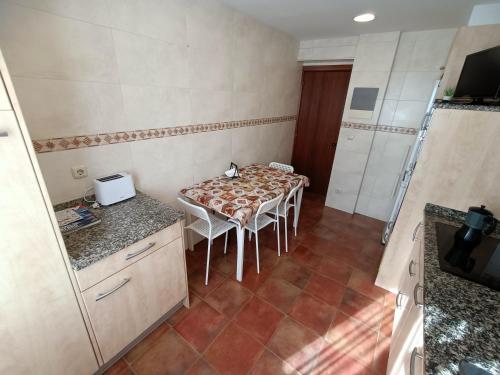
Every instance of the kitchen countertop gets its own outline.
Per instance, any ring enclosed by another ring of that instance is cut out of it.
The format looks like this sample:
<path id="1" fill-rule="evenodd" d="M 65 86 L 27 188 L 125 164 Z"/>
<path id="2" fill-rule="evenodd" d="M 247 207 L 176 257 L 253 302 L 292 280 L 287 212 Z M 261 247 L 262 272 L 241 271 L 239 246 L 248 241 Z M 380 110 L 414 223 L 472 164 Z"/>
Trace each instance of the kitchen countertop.
<path id="1" fill-rule="evenodd" d="M 487 105 L 467 104 L 449 103 L 451 102 L 436 101 L 434 104 L 434 108 L 450 109 L 465 110 L 479 111 L 496 112 L 500 112 L 500 106 Z"/>
<path id="2" fill-rule="evenodd" d="M 99 224 L 63 235 L 64 240 L 72 267 L 76 270 L 80 270 L 161 230 L 176 223 L 184 218 L 184 214 L 147 195 L 137 191 L 136 197 L 108 206 L 103 206 L 97 209 L 89 209 L 101 220 Z M 83 203 L 82 198 L 54 206 L 56 211 Z"/>
<path id="3" fill-rule="evenodd" d="M 435 225 L 436 221 L 454 225 L 458 228 L 464 221 L 466 213 L 459 211 L 427 203 L 425 211 L 424 274 L 424 338 L 425 362 L 427 374 L 437 374 L 441 375 L 458 374 L 460 361 L 465 360 L 495 375 L 500 374 L 500 292 L 473 282 L 463 279 L 440 270 L 439 265 Z M 498 226 L 493 236 L 500 236 L 500 230 Z"/>

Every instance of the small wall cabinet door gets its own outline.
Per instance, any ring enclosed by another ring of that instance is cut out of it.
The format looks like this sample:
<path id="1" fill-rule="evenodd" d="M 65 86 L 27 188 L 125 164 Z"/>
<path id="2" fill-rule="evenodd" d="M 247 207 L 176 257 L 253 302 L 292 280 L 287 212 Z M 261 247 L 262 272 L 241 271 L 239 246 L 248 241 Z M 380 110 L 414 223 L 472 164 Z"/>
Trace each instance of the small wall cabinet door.
<path id="1" fill-rule="evenodd" d="M 180 237 L 174 241 L 83 292 L 84 299 L 104 361 L 108 361 L 166 313 L 186 296 L 187 292 L 185 273 L 184 252 Z"/>

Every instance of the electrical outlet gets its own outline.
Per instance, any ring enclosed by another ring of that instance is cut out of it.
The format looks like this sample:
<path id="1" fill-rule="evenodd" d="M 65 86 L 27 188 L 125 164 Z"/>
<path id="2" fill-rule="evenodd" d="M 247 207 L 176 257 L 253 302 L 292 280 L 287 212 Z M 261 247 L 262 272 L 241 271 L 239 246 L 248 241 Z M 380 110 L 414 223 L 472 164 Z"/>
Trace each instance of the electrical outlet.
<path id="1" fill-rule="evenodd" d="M 71 169 L 72 175 L 74 179 L 79 179 L 87 177 L 88 175 L 87 167 L 83 165 L 79 165 L 77 166 L 73 166 Z"/>

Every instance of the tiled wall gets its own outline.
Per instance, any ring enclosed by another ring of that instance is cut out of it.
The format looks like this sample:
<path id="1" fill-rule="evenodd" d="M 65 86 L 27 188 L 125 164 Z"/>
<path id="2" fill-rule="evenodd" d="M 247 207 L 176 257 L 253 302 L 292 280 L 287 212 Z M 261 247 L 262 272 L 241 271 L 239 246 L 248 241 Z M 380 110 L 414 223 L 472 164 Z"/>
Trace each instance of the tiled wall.
<path id="1" fill-rule="evenodd" d="M 349 212 L 357 212 L 383 220 L 387 219 L 391 209 L 403 167 L 423 115 L 435 81 L 442 73 L 441 67 L 446 64 L 449 51 L 457 29 L 444 29 L 417 32 L 389 33 L 361 35 L 360 37 L 331 39 L 302 42 L 300 46 L 299 59 L 306 61 L 316 61 L 354 58 L 353 70 L 343 118 L 344 124 L 340 133 L 326 202 L 329 206 Z M 353 87 L 378 87 L 379 91 L 374 112 L 370 118 L 356 118 L 356 113 L 349 111 Z M 354 57 L 351 50 L 345 46 L 356 43 Z"/>
<path id="2" fill-rule="evenodd" d="M 112 144 L 37 154 L 54 204 L 80 196 L 96 176 L 124 170 L 132 172 L 138 188 L 166 202 L 174 202 L 178 190 L 182 187 L 223 172 L 232 160 L 242 165 L 252 162 L 289 161 L 293 144 L 294 116 L 283 121 L 283 117 L 296 115 L 300 86 L 300 68 L 297 63 L 298 42 L 287 35 L 262 24 L 214 0 L 140 0 L 39 1 L 35 0 L 2 0 L 0 4 L 0 46 L 8 64 L 32 139 L 45 140 L 64 137 L 70 142 L 75 136 L 106 135 L 111 133 L 205 124 L 212 130 L 222 128 L 227 129 L 186 135 Z M 71 179 L 70 166 L 84 164 L 89 168 L 89 177 L 81 180 Z M 219 123 L 259 118 L 255 126 L 229 127 Z"/>
<path id="3" fill-rule="evenodd" d="M 436 80 L 440 78 L 443 73 L 442 67 L 446 65 L 448 54 L 456 33 L 456 29 L 435 30 L 414 32 L 405 32 L 401 34 L 388 85 L 383 102 L 378 123 L 391 126 L 418 129 Z M 387 220 L 395 198 L 406 160 L 416 136 L 411 134 L 391 133 L 376 131 L 355 209 L 354 211 L 383 220 Z"/>
<path id="4" fill-rule="evenodd" d="M 399 38 L 399 32 L 361 35 L 357 44 L 353 67 L 343 115 L 343 121 L 373 125 L 377 124 L 381 108 Z M 374 127 L 342 127 L 340 132 L 325 205 L 349 212 L 353 212 L 355 208 L 374 134 Z M 357 113 L 350 110 L 353 87 L 375 87 L 379 89 L 374 110 L 370 118 L 358 118 Z"/>

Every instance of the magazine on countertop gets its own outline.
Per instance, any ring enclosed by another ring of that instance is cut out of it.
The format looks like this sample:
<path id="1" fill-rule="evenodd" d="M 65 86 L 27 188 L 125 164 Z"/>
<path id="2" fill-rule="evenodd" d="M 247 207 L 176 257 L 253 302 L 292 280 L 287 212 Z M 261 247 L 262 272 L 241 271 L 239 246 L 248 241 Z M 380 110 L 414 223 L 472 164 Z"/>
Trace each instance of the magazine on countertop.
<path id="1" fill-rule="evenodd" d="M 61 232 L 64 234 L 70 233 L 74 231 L 92 226 L 97 224 L 101 222 L 87 207 L 81 205 L 70 208 L 61 210 L 56 212 L 56 216 Z"/>

